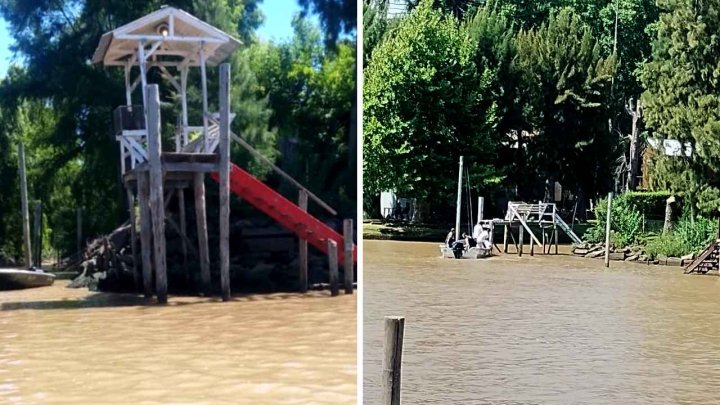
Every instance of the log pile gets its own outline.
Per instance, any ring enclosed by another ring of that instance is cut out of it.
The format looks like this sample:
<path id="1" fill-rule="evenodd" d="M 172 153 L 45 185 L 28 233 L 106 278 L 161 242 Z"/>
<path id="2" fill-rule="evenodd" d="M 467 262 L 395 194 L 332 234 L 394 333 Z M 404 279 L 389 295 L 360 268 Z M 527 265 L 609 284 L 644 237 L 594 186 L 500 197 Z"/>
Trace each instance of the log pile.
<path id="1" fill-rule="evenodd" d="M 658 264 L 672 266 L 685 266 L 691 263 L 695 258 L 695 253 L 680 257 L 673 257 L 659 256 L 653 259 L 639 246 L 633 246 L 622 248 L 611 248 L 609 258 L 616 261 L 641 262 L 649 264 Z M 601 243 L 584 243 L 573 246 L 573 255 L 580 256 L 587 258 L 595 258 L 604 259 L 605 251 L 605 245 Z"/>
<path id="2" fill-rule="evenodd" d="M 88 243 L 84 251 L 74 259 L 64 264 L 65 271 L 76 271 L 80 274 L 68 286 L 74 288 L 85 287 L 95 290 L 99 281 L 111 275 L 119 279 L 122 275 L 132 277 L 132 272 L 134 260 L 130 249 L 130 225 L 126 224 L 118 228 L 111 233 L 97 238 Z"/>

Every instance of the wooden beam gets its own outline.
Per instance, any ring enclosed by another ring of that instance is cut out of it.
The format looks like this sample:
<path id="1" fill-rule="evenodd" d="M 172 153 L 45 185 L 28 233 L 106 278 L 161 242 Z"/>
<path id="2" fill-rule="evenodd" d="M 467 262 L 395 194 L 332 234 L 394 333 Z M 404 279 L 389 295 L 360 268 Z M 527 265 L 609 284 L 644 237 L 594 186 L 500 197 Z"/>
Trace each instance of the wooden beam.
<path id="1" fill-rule="evenodd" d="M 27 187 L 26 171 L 24 145 L 21 142 L 18 146 L 18 158 L 20 182 L 21 206 L 21 211 L 23 234 L 25 267 L 28 268 L 32 265 L 31 243 L 29 219 L 28 194 Z"/>
<path id="2" fill-rule="evenodd" d="M 40 201 L 36 201 L 34 209 L 34 246 L 35 248 L 33 258 L 33 263 L 34 267 L 38 268 L 42 268 L 42 204 Z"/>
<path id="3" fill-rule="evenodd" d="M 331 291 L 331 296 L 335 296 L 339 295 L 339 283 L 338 266 L 337 243 L 336 241 L 329 239 L 327 241 L 328 249 L 329 271 L 329 280 Z"/>
<path id="4" fill-rule="evenodd" d="M 143 41 L 155 41 L 178 42 L 185 42 L 192 43 L 203 42 L 216 44 L 220 44 L 228 42 L 226 39 L 221 39 L 212 37 L 176 36 L 149 35 L 141 34 L 143 35 L 129 34 L 121 34 L 114 37 L 120 40 Z"/>
<path id="5" fill-rule="evenodd" d="M 202 97 L 203 119 L 203 151 L 207 151 L 208 141 L 208 121 L 207 117 L 208 113 L 208 105 L 207 82 L 206 66 L 205 47 L 205 42 L 201 42 L 200 52 L 200 56 L 201 84 Z"/>
<path id="6" fill-rule="evenodd" d="M 230 141 L 229 136 L 230 114 L 230 64 L 225 63 L 220 66 L 219 100 L 220 110 L 219 159 L 219 201 L 220 205 L 219 226 L 219 238 L 220 268 L 222 299 L 227 302 L 231 297 L 231 293 L 229 269 L 229 229 L 230 207 Z"/>
<path id="7" fill-rule="evenodd" d="M 138 172 L 137 177 L 138 201 L 140 216 L 140 230 L 143 282 L 143 290 L 146 298 L 152 297 L 153 293 L 152 283 L 153 279 L 152 272 L 152 233 L 151 212 L 149 204 L 149 195 L 148 172 Z"/>
<path id="8" fill-rule="evenodd" d="M 138 271 L 137 261 L 136 246 L 137 238 L 135 206 L 135 199 L 131 188 L 127 186 L 126 191 L 128 204 L 131 236 L 130 235 L 131 254 L 133 259 L 133 263 L 132 267 L 135 290 L 140 292 L 140 275 Z"/>
<path id="9" fill-rule="evenodd" d="M 158 84 L 147 85 L 148 106 L 147 104 L 148 137 L 147 141 L 148 145 L 149 166 L 150 206 L 152 222 L 154 263 L 156 280 L 156 292 L 159 303 L 167 303 L 167 279 L 165 233 L 165 215 L 163 185 L 163 178 L 161 158 L 161 122 Z"/>
<path id="10" fill-rule="evenodd" d="M 193 176 L 196 217 L 199 250 L 200 254 L 201 278 L 203 292 L 205 296 L 211 296 L 211 287 L 208 241 L 207 224 L 205 202 L 204 174 L 200 172 L 196 172 Z"/>
<path id="11" fill-rule="evenodd" d="M 353 250 L 353 219 L 345 219 L 343 222 L 344 254 L 344 286 L 346 294 L 352 294 L 353 292 L 354 271 Z"/>
<path id="12" fill-rule="evenodd" d="M 308 243 L 306 239 L 299 237 L 299 282 L 300 292 L 303 293 L 307 292 L 308 286 Z M 299 192 L 299 200 L 298 204 L 301 210 L 307 211 L 308 199 L 308 193 L 302 189 Z"/>
<path id="13" fill-rule="evenodd" d="M 400 405 L 401 395 L 401 372 L 404 334 L 404 317 L 385 317 L 384 332 L 384 354 L 382 364 L 382 405 Z"/>

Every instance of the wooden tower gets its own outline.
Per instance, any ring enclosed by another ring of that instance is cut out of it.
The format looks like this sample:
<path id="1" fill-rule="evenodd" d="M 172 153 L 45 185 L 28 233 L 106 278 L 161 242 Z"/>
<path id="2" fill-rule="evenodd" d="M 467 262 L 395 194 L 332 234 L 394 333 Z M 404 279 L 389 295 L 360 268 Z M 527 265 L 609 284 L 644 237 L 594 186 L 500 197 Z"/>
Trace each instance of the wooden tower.
<path id="1" fill-rule="evenodd" d="M 222 300 L 230 300 L 229 257 L 229 227 L 230 123 L 234 116 L 230 111 L 230 64 L 220 64 L 240 46 L 240 41 L 183 11 L 172 7 L 165 7 L 103 35 L 93 57 L 93 63 L 124 67 L 126 104 L 114 111 L 114 133 L 119 144 L 122 176 L 130 208 L 132 248 L 134 258 L 137 238 L 134 225 L 139 221 L 143 288 L 146 297 L 153 296 L 153 271 L 155 276 L 155 293 L 160 304 L 167 302 L 167 273 L 165 243 L 165 223 L 181 234 L 186 270 L 188 248 L 193 248 L 186 235 L 185 202 L 185 189 L 192 186 L 194 190 L 202 287 L 207 296 L 211 291 L 210 268 L 206 215 L 204 175 L 211 172 L 219 172 L 219 241 Z M 162 77 L 170 83 L 180 97 L 181 111 L 174 138 L 174 151 L 162 150 L 160 102 L 158 84 L 148 84 L 148 71 L 156 68 Z M 189 123 L 187 92 L 189 68 L 200 69 L 202 104 L 202 122 Z M 207 68 L 220 65 L 219 112 L 208 111 Z M 177 195 L 180 209 L 179 225 L 164 213 L 173 194 Z M 139 218 L 136 218 L 135 202 L 139 205 Z M 136 267 L 136 282 L 140 278 Z"/>

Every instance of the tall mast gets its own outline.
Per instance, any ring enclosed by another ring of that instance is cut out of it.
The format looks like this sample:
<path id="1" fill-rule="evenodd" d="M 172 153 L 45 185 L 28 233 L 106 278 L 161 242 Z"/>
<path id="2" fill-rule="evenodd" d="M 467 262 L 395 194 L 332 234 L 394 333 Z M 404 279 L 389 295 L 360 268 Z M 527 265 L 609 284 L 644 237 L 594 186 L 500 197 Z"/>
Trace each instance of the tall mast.
<path id="1" fill-rule="evenodd" d="M 461 206 L 462 183 L 463 163 L 463 156 L 461 156 L 459 162 L 458 186 L 458 190 L 456 206 L 456 213 L 455 234 L 455 238 L 457 241 L 460 237 L 460 228 Z"/>

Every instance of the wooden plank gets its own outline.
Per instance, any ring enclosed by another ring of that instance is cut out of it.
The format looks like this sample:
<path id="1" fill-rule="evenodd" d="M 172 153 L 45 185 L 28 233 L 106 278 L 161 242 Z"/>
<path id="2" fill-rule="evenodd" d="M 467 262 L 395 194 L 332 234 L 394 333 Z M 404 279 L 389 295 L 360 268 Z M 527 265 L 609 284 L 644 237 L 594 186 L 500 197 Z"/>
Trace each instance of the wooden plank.
<path id="1" fill-rule="evenodd" d="M 197 162 L 193 163 L 185 162 L 175 162 L 171 163 L 166 163 L 162 165 L 162 169 L 167 172 L 204 172 L 206 173 L 218 171 L 218 164 L 214 163 L 201 163 Z"/>
<path id="2" fill-rule="evenodd" d="M 219 226 L 219 240 L 220 270 L 222 297 L 223 301 L 228 301 L 231 297 L 231 291 L 229 269 L 229 229 L 230 207 L 230 141 L 229 136 L 230 114 L 230 64 L 225 63 L 220 66 L 220 87 L 219 91 L 220 117 L 219 151 L 219 201 L 220 205 Z"/>
<path id="3" fill-rule="evenodd" d="M 26 171 L 24 146 L 21 142 L 18 146 L 18 157 L 20 181 L 21 203 L 21 211 L 23 234 L 25 267 L 28 268 L 32 266 L 32 256 L 29 217 L 28 197 Z"/>
<path id="4" fill-rule="evenodd" d="M 161 137 L 160 126 L 161 122 L 158 85 L 152 83 L 147 89 L 148 105 L 147 109 L 148 133 L 148 140 L 150 200 L 149 199 L 152 222 L 154 263 L 156 280 L 156 291 L 158 303 L 167 303 L 167 279 L 165 233 L 165 203 L 163 189 L 163 178 L 161 158 Z"/>
<path id="5" fill-rule="evenodd" d="M 149 203 L 149 197 L 148 172 L 140 172 L 137 177 L 138 201 L 140 217 L 140 230 L 143 282 L 143 290 L 146 298 L 150 298 L 153 294 L 153 290 L 152 286 L 153 282 L 152 269 L 152 232 L 151 213 Z"/>
<path id="6" fill-rule="evenodd" d="M 303 293 L 307 292 L 308 286 L 308 244 L 307 240 L 303 238 L 299 238 L 299 278 L 300 292 Z M 304 189 L 300 189 L 299 194 L 299 206 L 303 211 L 307 211 L 308 199 L 308 194 Z"/>
<path id="7" fill-rule="evenodd" d="M 329 279 L 331 291 L 331 296 L 335 296 L 339 295 L 339 284 L 337 252 L 337 242 L 333 240 L 327 239 L 328 249 L 329 271 Z"/>
<path id="8" fill-rule="evenodd" d="M 194 174 L 194 192 L 198 241 L 200 255 L 201 279 L 203 293 L 206 297 L 211 295 L 211 287 L 210 270 L 207 225 L 204 179 L 204 173 L 199 172 Z"/>
<path id="9" fill-rule="evenodd" d="M 34 209 L 34 244 L 35 248 L 33 258 L 33 265 L 37 268 L 42 268 L 42 204 L 40 201 L 36 201 Z"/>
<path id="10" fill-rule="evenodd" d="M 405 321 L 404 317 L 385 317 L 384 328 L 384 354 L 382 364 L 382 405 L 399 405 L 401 398 L 401 376 L 402 358 L 404 334 L 404 325 Z"/>
<path id="11" fill-rule="evenodd" d="M 344 254 L 344 286 L 346 294 L 352 294 L 354 289 L 353 287 L 354 275 L 353 246 L 353 219 L 345 219 L 343 222 Z"/>

